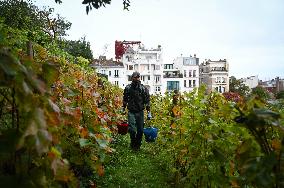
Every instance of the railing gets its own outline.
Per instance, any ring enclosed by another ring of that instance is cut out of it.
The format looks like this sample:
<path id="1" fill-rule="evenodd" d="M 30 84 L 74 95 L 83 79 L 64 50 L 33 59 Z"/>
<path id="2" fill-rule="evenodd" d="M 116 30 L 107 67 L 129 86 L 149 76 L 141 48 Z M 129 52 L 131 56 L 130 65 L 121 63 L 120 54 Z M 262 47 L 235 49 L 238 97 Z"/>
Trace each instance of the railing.
<path id="1" fill-rule="evenodd" d="M 163 78 L 183 78 L 183 74 L 179 73 L 180 74 L 167 74 L 163 75 Z"/>
<path id="2" fill-rule="evenodd" d="M 223 67 L 221 68 L 212 68 L 211 71 L 219 71 L 226 72 L 227 70 L 227 69 Z"/>

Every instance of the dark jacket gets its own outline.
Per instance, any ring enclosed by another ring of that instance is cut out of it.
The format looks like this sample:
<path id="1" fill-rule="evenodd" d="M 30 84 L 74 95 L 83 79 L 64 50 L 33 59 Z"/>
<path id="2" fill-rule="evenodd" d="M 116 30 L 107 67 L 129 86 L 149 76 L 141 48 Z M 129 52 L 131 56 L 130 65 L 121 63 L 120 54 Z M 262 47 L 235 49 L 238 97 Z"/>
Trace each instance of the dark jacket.
<path id="1" fill-rule="evenodd" d="M 140 82 L 137 84 L 136 84 L 132 82 L 132 83 L 126 86 L 124 90 L 123 103 L 123 107 L 125 108 L 127 107 L 130 112 L 138 112 L 142 111 L 146 108 L 147 111 L 150 111 L 150 97 L 148 89 L 142 84 Z"/>

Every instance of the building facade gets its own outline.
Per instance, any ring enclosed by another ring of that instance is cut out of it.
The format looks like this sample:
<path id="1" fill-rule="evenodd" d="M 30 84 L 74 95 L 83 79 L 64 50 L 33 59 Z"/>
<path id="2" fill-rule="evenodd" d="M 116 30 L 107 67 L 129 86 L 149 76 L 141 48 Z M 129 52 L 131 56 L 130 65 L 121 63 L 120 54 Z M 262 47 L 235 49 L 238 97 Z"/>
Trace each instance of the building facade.
<path id="1" fill-rule="evenodd" d="M 226 59 L 222 60 L 214 61 L 210 60 L 205 60 L 200 66 L 200 72 L 201 76 L 200 77 L 200 81 L 201 83 L 206 85 L 207 89 L 207 92 L 210 92 L 215 91 L 221 93 L 228 92 L 229 90 L 229 64 L 228 64 Z"/>
<path id="2" fill-rule="evenodd" d="M 91 67 L 95 68 L 96 72 L 106 76 L 109 82 L 120 87 L 120 88 L 124 88 L 126 83 L 125 70 L 123 63 L 117 61 L 111 60 L 113 59 L 108 60 L 107 61 L 106 56 L 100 56 L 99 59 L 96 59 L 92 62 Z"/>
<path id="3" fill-rule="evenodd" d="M 191 92 L 195 87 L 199 87 L 199 58 L 197 58 L 195 54 L 192 58 L 192 56 L 186 57 L 182 57 L 182 56 L 175 58 L 171 64 L 164 64 L 164 72 L 163 76 L 165 84 L 164 83 L 165 88 L 164 89 L 165 91 L 178 90 L 181 92 Z"/>
<path id="4" fill-rule="evenodd" d="M 138 47 L 128 47 L 124 54 L 123 53 L 122 62 L 125 68 L 125 72 L 126 84 L 130 84 L 131 82 L 131 76 L 133 72 L 138 71 L 140 74 L 140 79 L 142 84 L 146 86 L 149 90 L 150 94 L 159 93 L 164 93 L 164 91 L 162 87 L 163 75 L 163 67 L 162 50 L 161 46 L 156 47 L 158 48 L 152 49 L 146 49 L 142 46 L 141 48 L 140 44 Z"/>
<path id="5" fill-rule="evenodd" d="M 281 91 L 284 91 L 284 79 L 282 79 L 278 77 L 275 77 L 277 78 L 271 80 L 265 81 L 260 80 L 259 85 L 260 86 L 264 88 L 268 91 L 273 93 L 277 93 Z"/>
<path id="6" fill-rule="evenodd" d="M 258 86 L 259 82 L 258 76 L 249 76 L 251 77 L 243 78 L 240 79 L 243 83 L 244 84 L 250 88 L 250 89 L 254 88 Z"/>
<path id="7" fill-rule="evenodd" d="M 138 71 L 140 74 L 141 83 L 149 89 L 150 94 L 164 94 L 165 92 L 177 90 L 181 92 L 190 92 L 195 88 L 199 87 L 201 82 L 208 86 L 208 91 L 217 91 L 221 93 L 224 92 L 229 91 L 228 64 L 226 60 L 213 61 L 209 60 L 204 62 L 200 65 L 199 60 L 196 55 L 183 57 L 183 56 L 178 57 L 170 62 L 163 62 L 162 49 L 159 44 L 157 48 L 147 49 L 139 43 L 134 45 L 128 45 L 118 61 L 107 60 L 105 56 L 102 56 L 98 59 L 94 60 L 91 66 L 95 68 L 98 73 L 106 75 L 111 83 L 118 86 L 123 89 L 124 89 L 126 85 L 131 83 L 131 76 L 133 72 Z"/>

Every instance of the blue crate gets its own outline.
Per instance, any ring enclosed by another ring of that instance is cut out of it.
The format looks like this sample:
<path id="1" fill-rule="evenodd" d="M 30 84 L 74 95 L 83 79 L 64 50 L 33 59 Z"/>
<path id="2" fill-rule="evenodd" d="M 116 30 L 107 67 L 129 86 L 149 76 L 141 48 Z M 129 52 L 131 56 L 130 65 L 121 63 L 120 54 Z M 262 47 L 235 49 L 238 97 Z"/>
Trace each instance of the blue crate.
<path id="1" fill-rule="evenodd" d="M 145 141 L 148 142 L 154 142 L 156 140 L 158 133 L 158 129 L 154 127 L 148 127 L 143 129 L 145 130 L 143 131 L 145 136 Z"/>

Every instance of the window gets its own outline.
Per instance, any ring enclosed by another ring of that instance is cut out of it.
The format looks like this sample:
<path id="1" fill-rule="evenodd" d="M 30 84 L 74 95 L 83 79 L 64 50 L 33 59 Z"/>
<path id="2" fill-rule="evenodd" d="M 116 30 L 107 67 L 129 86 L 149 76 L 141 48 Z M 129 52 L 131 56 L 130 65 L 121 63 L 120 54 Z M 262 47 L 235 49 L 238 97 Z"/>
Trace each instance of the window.
<path id="1" fill-rule="evenodd" d="M 120 70 L 115 70 L 115 71 L 114 75 L 115 73 L 114 77 L 119 77 L 118 72 Z"/>
<path id="2" fill-rule="evenodd" d="M 155 82 L 158 83 L 160 82 L 160 76 L 155 76 Z"/>
<path id="3" fill-rule="evenodd" d="M 189 87 L 192 87 L 192 84 L 190 79 L 189 82 Z"/>
<path id="4" fill-rule="evenodd" d="M 216 79 L 216 83 L 221 83 L 221 77 L 217 77 Z"/>
<path id="5" fill-rule="evenodd" d="M 146 57 L 147 60 L 152 59 L 152 56 L 148 55 Z"/>
<path id="6" fill-rule="evenodd" d="M 189 77 L 192 77 L 192 72 L 193 71 L 189 70 Z"/>
<path id="7" fill-rule="evenodd" d="M 193 58 L 194 57 L 190 57 L 188 58 L 184 58 L 183 61 L 183 65 L 196 65 L 196 61 L 195 57 Z"/>
<path id="8" fill-rule="evenodd" d="M 119 86 L 117 85 L 119 85 L 119 81 L 115 81 L 115 85 Z"/>
<path id="9" fill-rule="evenodd" d="M 132 77 L 130 76 L 128 76 L 128 81 L 132 81 Z"/>
<path id="10" fill-rule="evenodd" d="M 173 64 L 165 64 L 164 67 L 164 69 L 173 69 Z"/>
<path id="11" fill-rule="evenodd" d="M 145 81 L 145 76 L 141 76 L 141 80 L 144 81 Z"/>
<path id="12" fill-rule="evenodd" d="M 109 71 L 109 76 L 111 76 L 111 71 Z"/>
<path id="13" fill-rule="evenodd" d="M 196 87 L 196 80 L 193 80 L 193 87 Z"/>
<path id="14" fill-rule="evenodd" d="M 193 77 L 196 77 L 196 70 L 193 70 Z"/>
<path id="15" fill-rule="evenodd" d="M 148 80 L 150 80 L 150 76 L 148 76 Z"/>
<path id="16" fill-rule="evenodd" d="M 156 86 L 155 89 L 156 93 L 157 92 L 161 90 L 160 86 Z"/>
<path id="17" fill-rule="evenodd" d="M 188 71 L 184 70 L 184 76 L 185 78 L 187 74 L 185 73 Z"/>
<path id="18" fill-rule="evenodd" d="M 129 65 L 128 68 L 128 70 L 133 70 L 133 65 Z"/>
<path id="19" fill-rule="evenodd" d="M 167 81 L 167 90 L 171 91 L 174 90 L 179 90 L 179 81 Z"/>
<path id="20" fill-rule="evenodd" d="M 186 87 L 186 82 L 188 81 L 184 80 L 184 87 Z"/>

